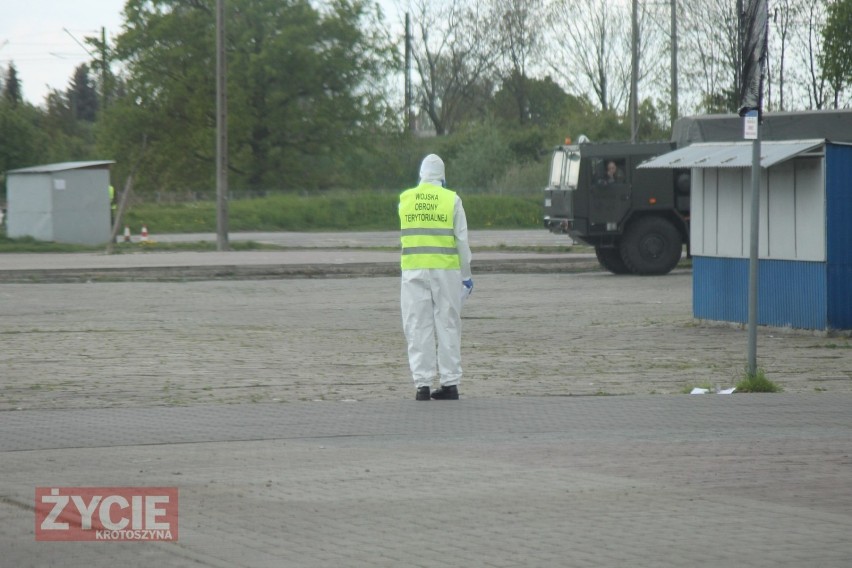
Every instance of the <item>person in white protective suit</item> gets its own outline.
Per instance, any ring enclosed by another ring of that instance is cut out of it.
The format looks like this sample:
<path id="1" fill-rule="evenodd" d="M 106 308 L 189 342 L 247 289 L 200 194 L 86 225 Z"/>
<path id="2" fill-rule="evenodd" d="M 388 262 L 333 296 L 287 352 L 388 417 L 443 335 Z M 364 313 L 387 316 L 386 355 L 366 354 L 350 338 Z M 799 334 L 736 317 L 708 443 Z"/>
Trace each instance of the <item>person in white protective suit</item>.
<path id="1" fill-rule="evenodd" d="M 467 221 L 460 196 L 445 187 L 445 168 L 440 156 L 431 153 L 421 163 L 419 185 L 400 194 L 399 211 L 401 227 L 401 306 L 403 329 L 407 340 L 409 364 L 416 391 L 416 400 L 458 400 L 458 384 L 462 378 L 461 355 L 461 312 L 463 297 L 472 293 L 471 253 L 468 241 Z M 437 376 L 440 382 L 440 389 L 429 392 Z"/>

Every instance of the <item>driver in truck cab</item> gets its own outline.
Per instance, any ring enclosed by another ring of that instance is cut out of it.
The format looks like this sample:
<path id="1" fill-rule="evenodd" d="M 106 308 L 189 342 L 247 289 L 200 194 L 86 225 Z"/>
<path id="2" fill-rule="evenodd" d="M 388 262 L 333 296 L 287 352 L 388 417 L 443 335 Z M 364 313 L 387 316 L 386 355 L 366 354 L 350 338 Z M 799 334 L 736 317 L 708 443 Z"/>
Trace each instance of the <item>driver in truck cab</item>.
<path id="1" fill-rule="evenodd" d="M 624 177 L 622 172 L 615 160 L 606 160 L 605 170 L 598 180 L 598 185 L 608 185 L 616 183 L 620 183 L 624 181 Z"/>

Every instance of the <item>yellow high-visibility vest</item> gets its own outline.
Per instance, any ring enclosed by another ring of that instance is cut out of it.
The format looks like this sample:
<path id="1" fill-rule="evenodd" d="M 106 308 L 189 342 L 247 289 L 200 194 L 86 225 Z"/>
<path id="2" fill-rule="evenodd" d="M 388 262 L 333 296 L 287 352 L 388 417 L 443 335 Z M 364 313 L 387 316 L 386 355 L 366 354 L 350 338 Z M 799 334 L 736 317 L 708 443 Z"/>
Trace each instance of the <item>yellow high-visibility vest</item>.
<path id="1" fill-rule="evenodd" d="M 455 205 L 456 193 L 442 187 L 428 183 L 421 183 L 418 187 L 407 190 L 400 195 L 399 212 L 401 227 L 401 241 L 402 247 L 401 266 L 402 270 L 419 269 L 460 269 L 460 262 L 453 230 L 453 214 Z"/>

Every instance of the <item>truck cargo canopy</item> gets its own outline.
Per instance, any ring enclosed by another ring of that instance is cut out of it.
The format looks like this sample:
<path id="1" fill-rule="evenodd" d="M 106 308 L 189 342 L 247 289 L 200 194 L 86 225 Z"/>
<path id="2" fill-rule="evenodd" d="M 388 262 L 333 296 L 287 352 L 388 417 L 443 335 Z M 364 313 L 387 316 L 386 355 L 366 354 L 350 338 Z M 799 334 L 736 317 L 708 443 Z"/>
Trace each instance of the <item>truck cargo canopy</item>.
<path id="1" fill-rule="evenodd" d="M 762 141 L 787 140 L 801 140 L 821 138 L 833 141 L 852 142 L 852 109 L 841 109 L 837 110 L 820 110 L 766 113 L 760 126 Z M 742 139 L 744 126 L 743 118 L 735 114 L 724 115 L 703 115 L 679 118 L 674 122 L 671 140 L 679 149 L 694 143 L 721 142 L 730 142 Z"/>
<path id="2" fill-rule="evenodd" d="M 745 142 L 730 142 L 698 143 L 663 155 L 644 162 L 638 168 L 645 169 L 732 168 L 746 168 L 752 165 L 753 144 L 750 140 Z M 810 153 L 821 156 L 825 142 L 824 138 L 810 140 L 764 141 L 761 144 L 761 168 L 768 168 L 798 156 Z"/>

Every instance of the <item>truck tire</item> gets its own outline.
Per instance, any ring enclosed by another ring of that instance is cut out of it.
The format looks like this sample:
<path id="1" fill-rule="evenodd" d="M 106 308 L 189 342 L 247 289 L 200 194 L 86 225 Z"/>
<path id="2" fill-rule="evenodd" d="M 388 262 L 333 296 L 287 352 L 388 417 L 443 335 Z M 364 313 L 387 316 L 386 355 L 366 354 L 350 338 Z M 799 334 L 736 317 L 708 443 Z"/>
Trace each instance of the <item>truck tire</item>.
<path id="1" fill-rule="evenodd" d="M 595 247 L 596 256 L 601 266 L 610 272 L 617 275 L 628 274 L 631 272 L 627 267 L 622 259 L 619 249 L 615 248 L 609 248 Z"/>
<path id="2" fill-rule="evenodd" d="M 660 275 L 669 273 L 678 263 L 682 255 L 683 240 L 680 233 L 674 225 L 662 217 L 645 217 L 637 220 L 628 227 L 622 240 L 620 250 L 622 259 L 625 265 L 631 272 L 641 275 Z"/>

